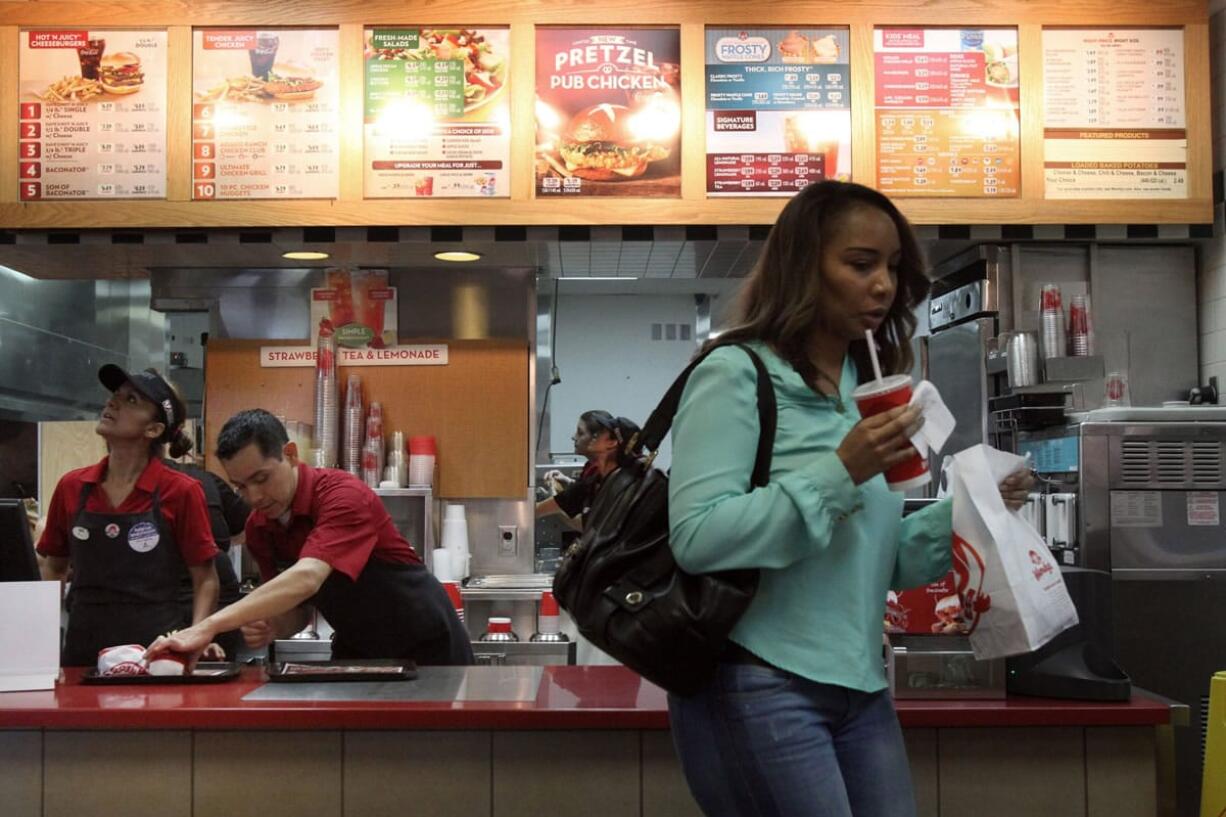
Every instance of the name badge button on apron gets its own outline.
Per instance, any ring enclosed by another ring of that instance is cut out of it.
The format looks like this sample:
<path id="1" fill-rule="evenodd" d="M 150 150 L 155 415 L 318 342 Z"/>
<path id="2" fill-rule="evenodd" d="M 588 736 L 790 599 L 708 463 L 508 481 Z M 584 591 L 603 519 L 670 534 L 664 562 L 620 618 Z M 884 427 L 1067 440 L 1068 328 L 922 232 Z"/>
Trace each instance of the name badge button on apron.
<path id="1" fill-rule="evenodd" d="M 156 526 L 149 522 L 142 521 L 135 524 L 128 531 L 128 545 L 135 551 L 139 553 L 146 553 L 154 549 L 158 544 L 159 536 Z"/>

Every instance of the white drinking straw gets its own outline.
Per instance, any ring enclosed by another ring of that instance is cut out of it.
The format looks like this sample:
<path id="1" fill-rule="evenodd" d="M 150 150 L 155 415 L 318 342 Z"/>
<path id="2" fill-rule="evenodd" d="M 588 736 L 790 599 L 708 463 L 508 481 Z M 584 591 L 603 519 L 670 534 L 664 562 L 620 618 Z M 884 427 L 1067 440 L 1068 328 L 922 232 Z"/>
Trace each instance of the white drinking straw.
<path id="1" fill-rule="evenodd" d="M 871 330 L 865 330 L 866 340 L 870 355 L 875 378 L 879 385 L 883 382 L 883 375 L 881 369 L 876 346 Z"/>

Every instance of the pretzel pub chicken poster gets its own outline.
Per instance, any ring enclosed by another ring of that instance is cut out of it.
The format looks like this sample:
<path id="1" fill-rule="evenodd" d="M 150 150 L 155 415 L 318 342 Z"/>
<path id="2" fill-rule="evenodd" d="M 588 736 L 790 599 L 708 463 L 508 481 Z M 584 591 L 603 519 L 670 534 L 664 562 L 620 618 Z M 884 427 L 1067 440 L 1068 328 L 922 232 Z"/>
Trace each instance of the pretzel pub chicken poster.
<path id="1" fill-rule="evenodd" d="M 681 121 L 679 29 L 673 28 L 612 29 L 538 28 L 536 35 L 536 191 L 538 196 L 680 197 L 680 129 Z"/>

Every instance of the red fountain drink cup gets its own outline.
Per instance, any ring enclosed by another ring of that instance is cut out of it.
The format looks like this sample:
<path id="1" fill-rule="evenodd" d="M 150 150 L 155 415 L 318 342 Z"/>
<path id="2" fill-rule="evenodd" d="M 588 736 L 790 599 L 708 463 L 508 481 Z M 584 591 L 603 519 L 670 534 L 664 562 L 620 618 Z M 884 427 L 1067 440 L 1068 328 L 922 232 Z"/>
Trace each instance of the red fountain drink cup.
<path id="1" fill-rule="evenodd" d="M 360 322 L 372 330 L 372 345 L 377 348 L 383 345 L 382 337 L 387 300 L 390 294 L 383 276 L 372 272 L 353 273 L 353 302 L 356 306 Z"/>
<path id="2" fill-rule="evenodd" d="M 326 287 L 335 291 L 335 298 L 331 303 L 330 315 L 333 326 L 337 328 L 351 324 L 355 322 L 353 290 L 349 270 L 339 269 L 328 270 L 326 277 Z"/>
<path id="3" fill-rule="evenodd" d="M 891 375 L 879 381 L 871 381 L 856 388 L 852 395 L 862 417 L 869 417 L 909 403 L 912 396 L 912 378 L 907 375 Z M 926 459 L 911 445 L 912 456 L 887 470 L 885 476 L 889 489 L 897 491 L 905 491 L 927 484 L 931 478 Z"/>

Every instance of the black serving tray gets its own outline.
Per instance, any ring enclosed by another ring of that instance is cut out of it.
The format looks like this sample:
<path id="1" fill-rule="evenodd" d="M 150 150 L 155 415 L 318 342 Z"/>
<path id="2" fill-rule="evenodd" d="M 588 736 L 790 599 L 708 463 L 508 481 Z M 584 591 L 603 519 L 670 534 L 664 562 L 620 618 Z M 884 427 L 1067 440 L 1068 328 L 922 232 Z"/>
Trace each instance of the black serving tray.
<path id="1" fill-rule="evenodd" d="M 377 682 L 416 680 L 418 672 L 415 662 L 410 659 L 370 659 L 366 660 L 303 661 L 279 661 L 270 663 L 267 668 L 268 680 L 272 682 L 302 683 L 372 681 Z M 350 668 L 339 672 L 338 668 Z"/>
<path id="2" fill-rule="evenodd" d="M 192 674 L 173 676 L 130 675 L 101 676 L 96 669 L 90 669 L 82 676 L 81 683 L 95 685 L 151 685 L 220 683 L 237 678 L 240 674 L 239 664 L 232 662 L 198 662 Z"/>

